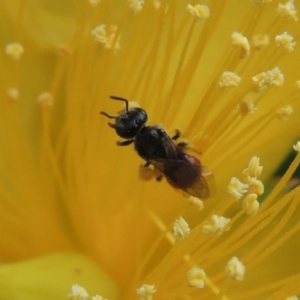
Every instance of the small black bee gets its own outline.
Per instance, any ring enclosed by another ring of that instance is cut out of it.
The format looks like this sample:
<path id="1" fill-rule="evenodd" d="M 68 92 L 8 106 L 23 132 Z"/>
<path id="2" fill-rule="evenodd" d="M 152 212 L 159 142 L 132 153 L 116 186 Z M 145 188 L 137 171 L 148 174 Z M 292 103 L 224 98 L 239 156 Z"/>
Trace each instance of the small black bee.
<path id="1" fill-rule="evenodd" d="M 126 140 L 122 142 L 118 142 L 118 145 L 125 146 L 134 143 L 135 149 L 141 158 L 146 161 L 145 167 L 152 165 L 160 171 L 166 178 L 169 183 L 175 188 L 180 189 L 193 196 L 203 199 L 211 197 L 213 191 L 210 187 L 209 183 L 214 181 L 212 173 L 207 171 L 205 175 L 202 165 L 199 160 L 194 156 L 185 153 L 184 148 L 188 145 L 185 143 L 180 143 L 176 144 L 175 142 L 180 136 L 180 131 L 176 129 L 176 133 L 172 138 L 159 126 L 146 126 L 147 116 L 146 111 L 140 108 L 129 108 L 127 99 L 116 96 L 109 96 L 114 100 L 124 101 L 126 105 L 125 109 L 119 112 L 117 116 L 111 116 L 104 112 L 100 112 L 105 116 L 115 120 L 115 124 L 107 123 L 110 127 L 114 128 L 116 132 L 121 138 Z"/>

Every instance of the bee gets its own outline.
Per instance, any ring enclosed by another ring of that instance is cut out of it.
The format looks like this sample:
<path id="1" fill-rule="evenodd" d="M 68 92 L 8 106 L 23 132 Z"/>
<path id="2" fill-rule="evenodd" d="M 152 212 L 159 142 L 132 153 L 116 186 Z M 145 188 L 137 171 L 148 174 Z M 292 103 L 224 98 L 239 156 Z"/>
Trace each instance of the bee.
<path id="1" fill-rule="evenodd" d="M 201 163 L 196 157 L 186 153 L 185 149 L 187 145 L 185 142 L 175 143 L 181 134 L 179 130 L 176 130 L 175 134 L 172 138 L 167 134 L 165 130 L 159 126 L 147 126 L 146 124 L 148 117 L 146 111 L 141 108 L 129 108 L 128 100 L 124 98 L 116 96 L 109 96 L 113 100 L 117 100 L 125 102 L 125 109 L 119 112 L 117 116 L 112 116 L 103 111 L 99 113 L 111 119 L 115 119 L 115 123 L 108 123 L 109 126 L 115 130 L 118 136 L 124 139 L 124 141 L 116 143 L 120 146 L 126 146 L 133 143 L 135 149 L 140 157 L 146 161 L 144 167 L 148 167 L 152 165 L 162 173 L 170 185 L 177 189 L 180 189 L 192 196 L 203 199 L 211 197 L 213 193 L 214 180 L 212 172 L 205 170 Z"/>

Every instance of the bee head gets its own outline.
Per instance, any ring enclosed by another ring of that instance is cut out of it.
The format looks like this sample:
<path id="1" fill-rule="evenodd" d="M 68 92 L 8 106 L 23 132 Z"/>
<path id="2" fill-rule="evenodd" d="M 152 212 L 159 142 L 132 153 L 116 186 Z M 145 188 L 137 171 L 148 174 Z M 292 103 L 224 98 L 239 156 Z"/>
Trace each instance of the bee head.
<path id="1" fill-rule="evenodd" d="M 102 111 L 101 114 L 111 119 L 116 119 L 115 124 L 108 123 L 110 127 L 114 128 L 119 136 L 125 139 L 133 139 L 144 126 L 147 121 L 147 115 L 146 111 L 140 108 L 134 107 L 136 108 L 129 108 L 128 100 L 124 98 L 116 96 L 110 96 L 111 99 L 125 102 L 126 108 L 120 112 L 117 116 L 112 116 Z"/>
<path id="2" fill-rule="evenodd" d="M 119 136 L 125 139 L 133 139 L 144 126 L 147 121 L 147 115 L 146 111 L 140 108 L 132 108 L 127 111 L 125 110 L 121 111 L 117 117 L 116 116 L 116 120 L 115 124 L 111 124 L 110 126 L 114 128 Z"/>

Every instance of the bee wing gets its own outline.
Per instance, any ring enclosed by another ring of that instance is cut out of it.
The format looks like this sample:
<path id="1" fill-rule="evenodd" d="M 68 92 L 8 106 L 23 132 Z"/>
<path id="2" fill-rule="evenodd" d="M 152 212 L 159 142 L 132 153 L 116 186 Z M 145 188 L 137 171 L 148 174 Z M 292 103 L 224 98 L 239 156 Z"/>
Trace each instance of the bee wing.
<path id="1" fill-rule="evenodd" d="M 195 183 L 190 187 L 185 190 L 187 193 L 193 196 L 198 198 L 205 199 L 213 197 L 216 193 L 216 184 L 214 176 L 212 172 L 207 170 L 206 168 L 203 168 L 202 172 L 202 176 L 198 179 L 196 183 Z"/>
<path id="2" fill-rule="evenodd" d="M 173 162 L 173 160 L 167 159 L 150 159 L 152 160 L 147 160 L 147 162 L 151 164 L 157 169 L 164 174 L 165 174 L 164 170 L 166 165 L 166 162 L 169 161 Z"/>
<path id="3" fill-rule="evenodd" d="M 214 177 L 212 172 L 205 167 L 201 166 L 202 170 L 201 171 L 201 176 L 190 186 L 186 188 L 181 188 L 184 191 L 190 195 L 198 198 L 205 199 L 212 197 L 216 191 L 216 186 Z M 187 163 L 186 161 L 171 159 L 156 159 L 147 161 L 150 163 L 165 175 L 167 180 L 172 186 L 176 188 L 180 188 L 179 186 L 172 181 L 172 174 L 174 167 L 179 169 Z M 189 176 L 189 174 L 182 174 L 182 176 Z"/>

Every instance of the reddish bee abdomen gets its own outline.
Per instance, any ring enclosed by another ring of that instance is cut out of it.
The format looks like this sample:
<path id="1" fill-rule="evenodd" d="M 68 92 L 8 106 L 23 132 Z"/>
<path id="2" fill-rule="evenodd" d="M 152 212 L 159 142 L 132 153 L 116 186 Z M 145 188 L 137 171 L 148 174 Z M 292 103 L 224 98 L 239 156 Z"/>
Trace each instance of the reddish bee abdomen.
<path id="1" fill-rule="evenodd" d="M 201 166 L 200 162 L 196 157 L 188 155 L 189 154 L 184 154 L 184 159 L 182 164 L 178 163 L 176 168 L 174 167 L 164 171 L 167 180 L 173 187 L 178 188 L 185 190 L 189 188 L 194 185 L 194 183 L 198 181 L 201 176 Z M 190 163 L 186 163 L 187 160 Z"/>

